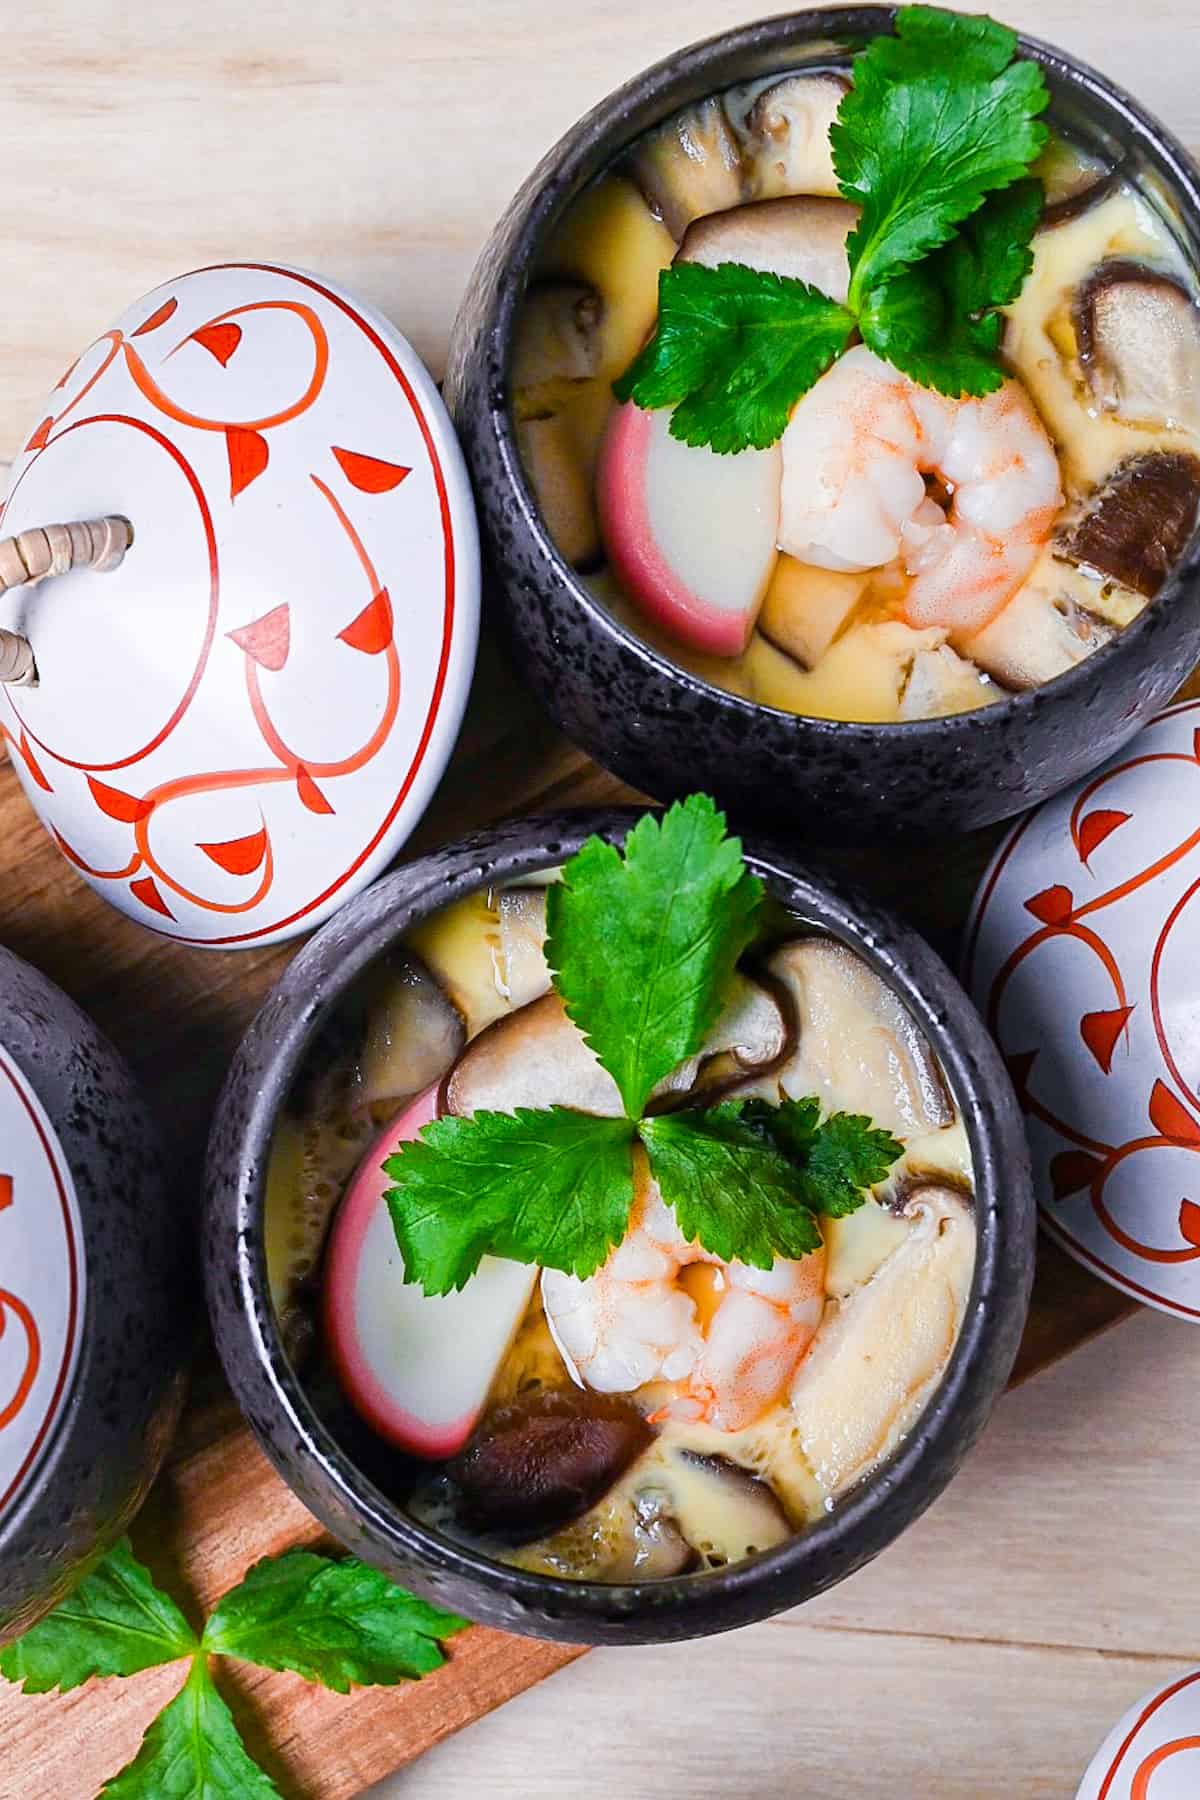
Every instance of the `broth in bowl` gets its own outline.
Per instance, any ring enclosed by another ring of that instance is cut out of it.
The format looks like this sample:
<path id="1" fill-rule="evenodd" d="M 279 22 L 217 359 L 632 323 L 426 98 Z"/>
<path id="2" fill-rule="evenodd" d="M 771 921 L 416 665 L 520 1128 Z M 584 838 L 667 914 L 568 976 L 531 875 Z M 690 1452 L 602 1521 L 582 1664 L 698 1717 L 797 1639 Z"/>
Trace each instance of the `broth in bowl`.
<path id="1" fill-rule="evenodd" d="M 670 410 L 612 394 L 665 319 L 663 272 L 750 270 L 843 303 L 855 283 L 846 244 L 862 220 L 834 166 L 834 141 L 854 68 L 840 64 L 740 85 L 687 107 L 646 135 L 576 198 L 543 247 L 514 328 L 510 397 L 525 471 L 559 551 L 618 622 L 703 681 L 765 706 L 817 718 L 890 723 L 972 711 L 1055 679 L 1114 638 L 1153 601 L 1191 536 L 1200 499 L 1200 321 L 1195 272 L 1159 194 L 1053 132 L 1031 171 L 1040 187 L 1024 276 L 1011 300 L 963 314 L 969 325 L 996 318 L 998 384 L 990 393 L 934 391 L 867 346 L 850 323 L 847 345 L 796 400 L 778 440 L 722 452 L 674 434 Z M 1000 222 L 998 234 L 1020 251 L 1023 234 Z M 724 376 L 731 408 L 742 373 Z"/>

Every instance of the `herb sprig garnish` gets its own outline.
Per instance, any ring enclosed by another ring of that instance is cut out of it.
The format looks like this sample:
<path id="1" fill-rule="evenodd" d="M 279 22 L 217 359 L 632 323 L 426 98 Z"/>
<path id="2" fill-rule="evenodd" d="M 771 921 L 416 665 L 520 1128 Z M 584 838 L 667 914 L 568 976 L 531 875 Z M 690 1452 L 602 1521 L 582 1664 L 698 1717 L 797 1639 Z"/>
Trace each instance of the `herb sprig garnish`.
<path id="1" fill-rule="evenodd" d="M 670 433 L 684 442 L 723 453 L 768 447 L 782 436 L 794 405 L 856 338 L 920 384 L 952 397 L 988 395 L 1003 383 L 998 353 L 1003 323 L 996 309 L 1016 299 L 1032 264 L 1030 245 L 1042 209 L 1042 189 L 1028 174 L 1048 138 L 1039 117 L 1050 99 L 1038 64 L 1016 58 L 1017 35 L 995 21 L 917 5 L 899 9 L 895 36 L 879 36 L 853 60 L 853 78 L 830 134 L 840 194 L 861 209 L 858 223 L 846 239 L 851 281 L 844 306 L 802 281 L 726 262 L 714 268 L 684 261 L 661 272 L 656 333 L 613 388 L 617 398 L 650 409 L 673 406 Z"/>
<path id="2" fill-rule="evenodd" d="M 277 1787 L 249 1756 L 211 1673 L 210 1657 L 230 1657 L 275 1670 L 289 1670 L 344 1694 L 353 1685 L 391 1685 L 429 1673 L 445 1661 L 441 1643 L 468 1623 L 418 1599 L 353 1558 L 340 1561 L 299 1549 L 259 1563 L 221 1600 L 199 1635 L 123 1539 L 58 1608 L 0 1653 L 0 1673 L 28 1693 L 69 1692 L 92 1677 L 127 1676 L 188 1658 L 191 1666 L 177 1695 L 148 1727 L 136 1758 L 104 1785 L 99 1800 L 281 1800 Z"/>
<path id="3" fill-rule="evenodd" d="M 646 1115 L 656 1084 L 700 1052 L 725 1000 L 739 959 L 756 934 L 766 894 L 710 798 L 697 794 L 658 817 L 647 814 L 631 831 L 622 852 L 598 838 L 589 839 L 547 891 L 547 961 L 567 1012 L 617 1086 L 625 1116 L 599 1117 L 559 1107 L 445 1117 L 428 1125 L 384 1164 L 395 1185 L 386 1196 L 407 1279 L 432 1297 L 462 1288 L 487 1253 L 584 1277 L 596 1271 L 627 1230 L 635 1187 L 634 1157 L 639 1148 L 684 1234 L 718 1257 L 768 1268 L 776 1256 L 800 1257 L 821 1245 L 818 1215 L 837 1216 L 858 1207 L 903 1151 L 900 1143 L 860 1115 L 834 1114 L 822 1121 L 816 1099 L 724 1104 Z"/>

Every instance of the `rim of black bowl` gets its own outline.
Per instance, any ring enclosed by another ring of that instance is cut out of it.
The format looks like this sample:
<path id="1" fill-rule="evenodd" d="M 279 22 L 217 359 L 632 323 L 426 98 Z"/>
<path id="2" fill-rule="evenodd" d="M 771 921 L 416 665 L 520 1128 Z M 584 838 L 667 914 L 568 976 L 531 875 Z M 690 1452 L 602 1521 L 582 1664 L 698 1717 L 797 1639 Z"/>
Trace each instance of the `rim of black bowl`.
<path id="1" fill-rule="evenodd" d="M 560 865 L 593 831 L 618 842 L 647 808 L 532 815 L 462 839 L 396 870 L 353 899 L 301 949 L 245 1036 L 228 1084 L 254 1076 L 236 1147 L 237 1191 L 209 1189 L 213 1246 L 239 1246 L 234 1277 L 238 1308 L 277 1408 L 338 1490 L 341 1502 L 402 1557 L 504 1596 L 528 1618 L 482 1614 L 485 1621 L 568 1641 L 654 1638 L 708 1634 L 769 1614 L 827 1588 L 887 1545 L 941 1492 L 975 1439 L 1016 1358 L 1032 1283 L 1035 1212 L 1022 1117 L 998 1051 L 954 973 L 915 930 L 808 859 L 800 866 L 779 844 L 760 836 L 746 842 L 747 859 L 799 917 L 853 945 L 901 998 L 936 1051 L 967 1132 L 973 1162 L 977 1240 L 970 1298 L 947 1370 L 909 1433 L 881 1465 L 837 1502 L 833 1512 L 773 1549 L 721 1569 L 639 1583 L 576 1581 L 521 1571 L 422 1525 L 364 1475 L 323 1421 L 284 1349 L 267 1283 L 264 1229 L 265 1173 L 277 1116 L 316 1033 L 366 969 L 419 919 L 478 889 Z M 227 1294 L 228 1263 L 217 1273 L 212 1255 L 206 1273 L 211 1298 L 218 1282 Z M 243 1390 L 242 1369 L 228 1356 L 225 1370 L 236 1392 Z M 263 1420 L 257 1395 L 250 1422 Z"/>
<path id="2" fill-rule="evenodd" d="M 494 326 L 503 344 L 503 393 L 490 409 L 499 454 L 528 526 L 577 604 L 595 622 L 612 633 L 651 671 L 751 718 L 764 713 L 783 721 L 801 718 L 806 730 L 873 740 L 884 734 L 936 737 L 942 750 L 972 733 L 997 730 L 1014 709 L 1030 709 L 1055 692 L 1067 696 L 1098 681 L 1115 657 L 1133 654 L 1155 611 L 1170 605 L 1185 582 L 1200 579 L 1200 518 L 1170 577 L 1134 620 L 1073 668 L 1033 688 L 1009 694 L 989 707 L 926 719 L 880 722 L 824 719 L 755 702 L 705 680 L 663 654 L 620 621 L 588 587 L 563 556 L 546 526 L 515 441 L 510 375 L 514 315 L 537 255 L 550 229 L 585 188 L 647 130 L 689 104 L 748 78 L 733 65 L 761 51 L 765 40 L 802 49 L 806 40 L 840 40 L 850 45 L 892 28 L 898 6 L 817 7 L 771 16 L 700 40 L 652 65 L 597 104 L 548 152 L 518 196 L 540 181 L 509 252 L 496 294 Z M 1182 223 L 1192 236 L 1191 261 L 1200 268 L 1200 167 L 1177 138 L 1127 92 L 1087 64 L 1045 41 L 1017 32 L 1019 54 L 1036 60 L 1051 77 L 1051 115 L 1054 110 L 1054 81 L 1105 111 L 1166 183 Z M 628 129 L 606 140 L 600 155 L 592 138 L 599 125 L 619 122 Z M 849 62 L 853 49 L 836 50 L 826 63 Z M 553 169 L 557 181 L 548 186 L 545 179 Z"/>

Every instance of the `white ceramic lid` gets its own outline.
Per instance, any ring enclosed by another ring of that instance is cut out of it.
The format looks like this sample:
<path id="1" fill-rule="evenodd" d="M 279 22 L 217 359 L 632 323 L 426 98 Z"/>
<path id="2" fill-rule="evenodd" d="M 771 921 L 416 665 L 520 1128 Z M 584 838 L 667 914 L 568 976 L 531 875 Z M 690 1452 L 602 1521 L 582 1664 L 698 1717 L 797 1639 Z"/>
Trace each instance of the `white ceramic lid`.
<path id="1" fill-rule="evenodd" d="M 1138 1299 L 1185 1318 L 1200 1318 L 1200 702 L 1192 700 L 1164 711 L 1096 775 L 1024 816 L 1003 841 L 978 890 L 965 941 L 964 980 L 1005 1056 L 1025 1113 L 1042 1222 L 1087 1267 Z"/>
<path id="2" fill-rule="evenodd" d="M 70 1393 L 77 1359 L 85 1305 L 85 1273 L 80 1222 L 73 1179 L 51 1123 L 20 1069 L 0 1046 L 0 1522 L 16 1506 L 48 1447 Z"/>
<path id="3" fill-rule="evenodd" d="M 29 798 L 69 859 L 107 900 L 158 932 L 202 946 L 264 944 L 313 927 L 390 862 L 431 798 L 459 730 L 478 646 L 479 562 L 475 514 L 462 455 L 434 383 L 410 346 L 384 318 L 323 278 L 249 262 L 195 271 L 152 292 L 85 351 L 56 388 L 13 469 L 0 535 L 117 514 L 131 521 L 134 541 L 118 569 L 80 569 L 0 594 L 0 626 L 27 639 L 36 661 L 37 686 L 0 685 L 0 729 Z"/>
<path id="4" fill-rule="evenodd" d="M 1075 1800 L 1195 1800 L 1200 1791 L 1200 1669 L 1195 1669 L 1170 1683 L 1141 1697 L 1113 1728 L 1088 1767 Z"/>

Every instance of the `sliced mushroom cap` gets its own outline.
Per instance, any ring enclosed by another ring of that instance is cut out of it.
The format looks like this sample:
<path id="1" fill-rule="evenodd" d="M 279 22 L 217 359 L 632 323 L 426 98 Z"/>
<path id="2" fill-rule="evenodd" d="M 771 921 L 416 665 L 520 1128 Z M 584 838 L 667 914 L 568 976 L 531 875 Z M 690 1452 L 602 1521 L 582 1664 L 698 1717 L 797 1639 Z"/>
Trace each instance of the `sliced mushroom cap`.
<path id="1" fill-rule="evenodd" d="M 1116 171 L 1052 132 L 1046 146 L 1031 172 L 1042 184 L 1045 196 L 1045 207 L 1041 222 L 1041 229 L 1052 229 L 1073 220 L 1111 194 L 1118 180 Z"/>
<path id="2" fill-rule="evenodd" d="M 390 959 L 378 979 L 368 1005 L 366 1031 L 361 1054 L 361 1088 L 358 1103 L 371 1106 L 386 1102 L 396 1107 L 443 1077 L 450 1070 L 466 1043 L 466 1027 L 460 1011 L 424 964 L 412 954 L 400 954 Z"/>
<path id="3" fill-rule="evenodd" d="M 287 1353 L 295 1365 L 302 1362 L 314 1344 L 317 1294 L 316 1278 L 333 1214 L 349 1179 L 377 1130 L 367 1109 L 350 1107 L 344 1094 L 300 1120 L 288 1112 L 281 1115 L 272 1141 L 267 1170 L 264 1210 L 264 1246 L 270 1294 Z"/>
<path id="4" fill-rule="evenodd" d="M 464 1019 L 468 1043 L 475 1038 L 485 1027 L 510 1010 L 500 959 L 499 920 L 493 894 L 483 888 L 433 913 L 406 933 L 406 942 L 438 981 Z"/>
<path id="5" fill-rule="evenodd" d="M 845 301 L 850 278 L 845 239 L 858 219 L 858 208 L 838 199 L 805 196 L 758 200 L 695 219 L 688 227 L 674 261 L 693 262 L 713 267 L 729 261 L 805 281 L 838 302 Z"/>
<path id="6" fill-rule="evenodd" d="M 734 206 L 743 198 L 744 176 L 741 153 L 720 98 L 714 96 L 680 113 L 644 137 L 633 151 L 629 168 L 648 205 L 678 242 L 694 218 Z"/>
<path id="7" fill-rule="evenodd" d="M 1035 688 L 1072 668 L 1115 634 L 1112 626 L 1080 605 L 1072 578 L 1075 573 L 1046 550 L 1019 591 L 982 630 L 961 640 L 961 650 L 1009 690 Z"/>
<path id="8" fill-rule="evenodd" d="M 550 986 L 550 973 L 544 951 L 547 930 L 545 889 L 532 887 L 507 889 L 501 892 L 498 902 L 502 978 L 513 1008 L 522 1007 L 547 992 Z"/>
<path id="9" fill-rule="evenodd" d="M 654 1089 L 654 1100 L 693 1104 L 713 1104 L 721 1094 L 751 1078 L 767 1074 L 784 1058 L 793 1043 L 788 994 L 738 970 L 735 975 L 730 994 L 701 1051 L 678 1068 Z"/>
<path id="10" fill-rule="evenodd" d="M 587 283 L 563 280 L 546 280 L 530 285 L 519 309 L 514 333 L 511 381 L 519 412 L 539 411 L 553 397 L 547 390 L 594 377 L 599 372 L 602 348 L 600 329 L 604 310 L 600 294 Z"/>
<path id="11" fill-rule="evenodd" d="M 1128 422 L 1163 427 L 1200 425 L 1200 305 L 1173 274 L 1125 257 L 1102 261 L 1077 290 L 1073 313 L 1079 361 L 1096 403 Z"/>
<path id="12" fill-rule="evenodd" d="M 839 191 L 833 164 L 830 130 L 849 84 L 844 78 L 827 73 L 790 76 L 762 91 L 748 116 L 748 159 L 752 191 L 756 199 L 788 195 L 837 195 Z"/>
<path id="13" fill-rule="evenodd" d="M 1003 692 L 985 678 L 975 664 L 958 655 L 947 643 L 932 649 L 917 650 L 901 698 L 899 714 L 900 720 L 914 720 L 951 715 L 992 704 L 1004 698 Z"/>
<path id="14" fill-rule="evenodd" d="M 1091 498 L 1081 516 L 1063 527 L 1056 540 L 1056 553 L 1112 579 L 1142 595 L 1152 599 L 1181 556 L 1196 525 L 1200 494 L 1200 458 L 1185 452 L 1152 451 L 1123 460 Z"/>
<path id="15" fill-rule="evenodd" d="M 969 1200 L 956 1189 L 932 1185 L 910 1190 L 903 1208 L 910 1230 L 867 1283 L 839 1301 L 831 1300 L 811 1348 L 793 1380 L 789 1403 L 804 1455 L 827 1498 L 837 1496 L 886 1457 L 916 1421 L 945 1370 L 963 1321 L 974 1266 L 976 1231 Z"/>
<path id="16" fill-rule="evenodd" d="M 829 1296 L 843 1298 L 870 1279 L 886 1259 L 907 1237 L 908 1225 L 893 1207 L 875 1198 L 868 1198 L 862 1206 L 842 1217 L 822 1220 L 821 1228 L 826 1248 L 826 1291 Z"/>
<path id="17" fill-rule="evenodd" d="M 696 1553 L 681 1531 L 671 1509 L 670 1497 L 661 1487 L 638 1490 L 633 1499 L 633 1524 L 628 1561 L 620 1571 L 610 1571 L 608 1579 L 639 1580 L 664 1579 L 694 1568 L 697 1562 Z"/>
<path id="18" fill-rule="evenodd" d="M 772 1489 L 753 1472 L 723 1456 L 672 1446 L 665 1455 L 664 1485 L 670 1494 L 672 1514 L 682 1535 L 707 1567 L 725 1566 L 786 1541 L 793 1532 L 788 1517 Z"/>
<path id="19" fill-rule="evenodd" d="M 576 1388 L 536 1392 L 492 1413 L 450 1467 L 467 1522 L 476 1528 L 526 1539 L 563 1526 L 591 1508 L 653 1440 L 654 1431 L 630 1402 Z"/>
<path id="20" fill-rule="evenodd" d="M 531 286 L 519 310 L 514 338 L 511 380 L 518 444 L 548 529 L 565 560 L 578 569 L 596 565 L 602 554 L 589 468 L 566 412 L 575 393 L 598 375 L 602 361 L 602 301 L 596 289 L 582 282 L 547 280 Z"/>
<path id="21" fill-rule="evenodd" d="M 559 996 L 552 992 L 495 1021 L 466 1048 L 446 1083 L 445 1111 L 463 1117 L 483 1110 L 509 1112 L 518 1107 L 541 1109 L 559 1105 L 602 1116 L 619 1116 L 624 1109 L 616 1086 L 567 1015 Z"/>
<path id="22" fill-rule="evenodd" d="M 797 1012 L 797 1046 L 778 1075 L 782 1092 L 796 1098 L 815 1094 L 827 1109 L 867 1114 L 879 1126 L 904 1139 L 952 1123 L 954 1115 L 937 1062 L 902 1002 L 856 953 L 832 938 L 812 937 L 788 941 L 773 953 L 767 967 L 790 991 Z"/>

